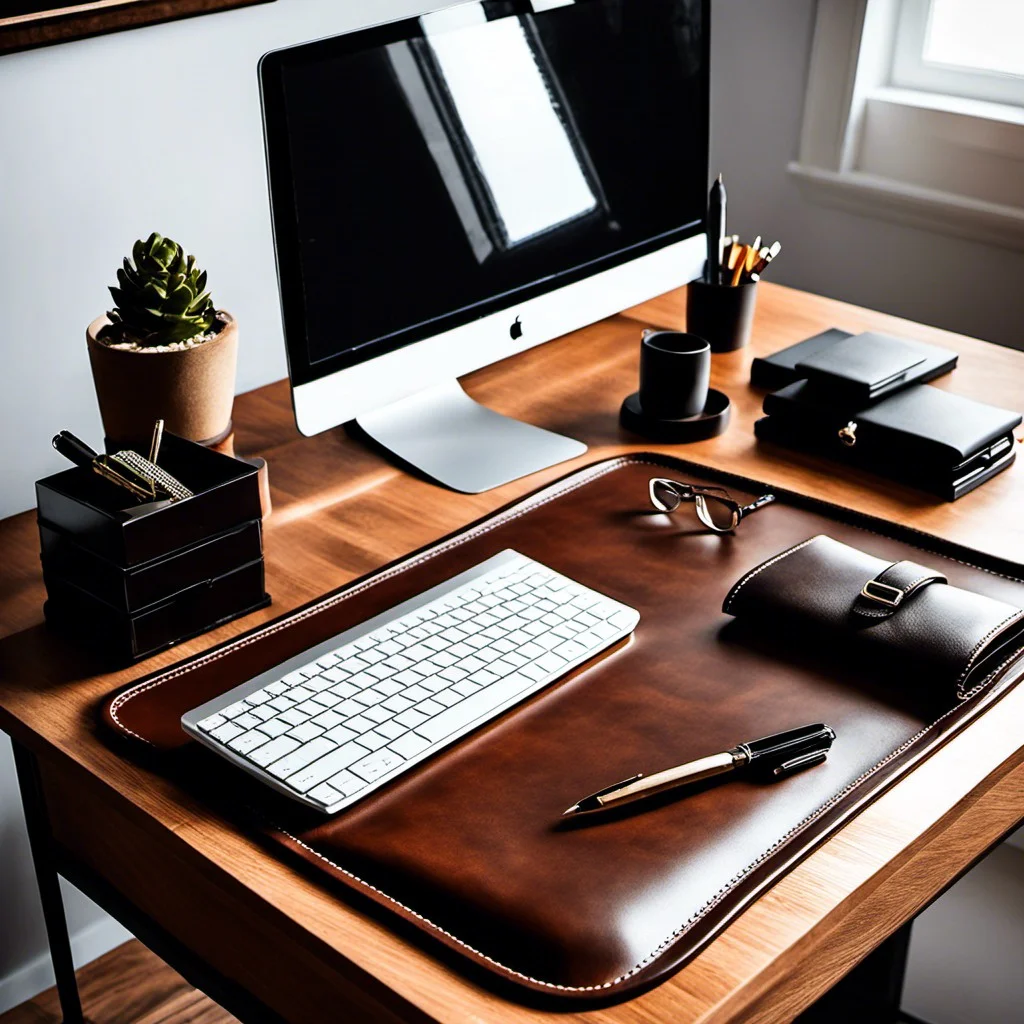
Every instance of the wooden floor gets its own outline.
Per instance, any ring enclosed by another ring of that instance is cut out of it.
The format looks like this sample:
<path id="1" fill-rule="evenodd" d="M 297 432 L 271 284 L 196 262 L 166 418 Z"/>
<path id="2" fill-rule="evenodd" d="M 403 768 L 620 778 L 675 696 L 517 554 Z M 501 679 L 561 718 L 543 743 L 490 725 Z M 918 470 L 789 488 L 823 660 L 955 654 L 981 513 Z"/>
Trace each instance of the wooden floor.
<path id="1" fill-rule="evenodd" d="M 90 1024 L 233 1024 L 235 1018 L 194 988 L 138 941 L 129 941 L 82 968 L 77 974 L 85 1014 Z M 56 990 L 50 989 L 0 1016 L 0 1024 L 60 1024 L 61 1018 Z"/>

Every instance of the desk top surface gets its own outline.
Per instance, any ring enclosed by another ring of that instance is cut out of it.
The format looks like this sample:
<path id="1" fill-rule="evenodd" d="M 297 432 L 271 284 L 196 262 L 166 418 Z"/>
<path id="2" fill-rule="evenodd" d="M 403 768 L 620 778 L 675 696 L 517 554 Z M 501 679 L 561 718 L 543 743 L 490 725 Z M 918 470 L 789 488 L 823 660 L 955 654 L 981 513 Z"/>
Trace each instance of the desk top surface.
<path id="1" fill-rule="evenodd" d="M 65 759 L 97 780 L 153 833 L 173 833 L 194 857 L 207 858 L 232 874 L 253 896 L 282 910 L 319 945 L 337 952 L 337 968 L 382 982 L 392 1010 L 409 1019 L 448 1021 L 537 1019 L 549 1015 L 500 1001 L 332 896 L 232 831 L 160 776 L 116 755 L 97 733 L 95 707 L 110 690 L 285 612 L 446 534 L 580 465 L 626 451 L 661 450 L 888 518 L 1024 563 L 1024 464 L 1018 464 L 955 504 L 809 457 L 757 446 L 752 429 L 764 394 L 749 387 L 749 361 L 828 328 L 887 331 L 959 350 L 960 366 L 935 385 L 1010 409 L 1024 409 L 1024 354 L 787 288 L 763 284 L 751 349 L 714 356 L 711 385 L 729 393 L 734 405 L 732 425 L 722 437 L 682 447 L 639 443 L 618 428 L 618 404 L 636 385 L 640 326 L 683 327 L 685 293 L 682 289 L 471 375 L 464 383 L 471 395 L 496 410 L 584 439 L 591 449 L 581 458 L 478 496 L 455 494 L 410 476 L 337 430 L 306 440 L 294 429 L 286 381 L 238 397 L 235 407 L 236 448 L 268 459 L 275 511 L 266 524 L 267 583 L 274 605 L 121 672 L 97 674 L 83 655 L 46 632 L 34 513 L 0 521 L 0 726 L 40 754 Z M 933 896 L 1024 814 L 1024 688 L 1017 689 L 798 866 L 667 984 L 621 1006 L 566 1016 L 605 1021 L 786 1020 Z"/>

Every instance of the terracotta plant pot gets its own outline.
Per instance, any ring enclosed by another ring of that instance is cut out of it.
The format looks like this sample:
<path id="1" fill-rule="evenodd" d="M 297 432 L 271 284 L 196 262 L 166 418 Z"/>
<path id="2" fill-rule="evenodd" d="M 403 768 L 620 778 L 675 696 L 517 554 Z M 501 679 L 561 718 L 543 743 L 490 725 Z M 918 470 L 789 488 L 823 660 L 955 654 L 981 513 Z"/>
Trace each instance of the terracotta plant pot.
<path id="1" fill-rule="evenodd" d="M 204 443 L 225 436 L 230 429 L 237 361 L 237 322 L 228 314 L 222 312 L 218 315 L 227 322 L 215 338 L 192 348 L 171 351 L 127 350 L 108 347 L 97 336 L 110 322 L 104 315 L 89 324 L 86 335 L 93 378 L 105 433 L 109 443 L 117 447 L 149 442 L 155 419 L 164 418 L 167 430 L 191 440 Z"/>

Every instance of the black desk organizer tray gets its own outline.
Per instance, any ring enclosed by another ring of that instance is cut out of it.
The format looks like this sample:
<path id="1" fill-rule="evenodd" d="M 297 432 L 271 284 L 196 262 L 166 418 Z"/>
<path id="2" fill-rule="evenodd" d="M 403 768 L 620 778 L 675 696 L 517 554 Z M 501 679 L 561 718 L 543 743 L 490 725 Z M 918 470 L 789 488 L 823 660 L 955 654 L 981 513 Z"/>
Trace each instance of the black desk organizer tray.
<path id="1" fill-rule="evenodd" d="M 270 603 L 264 588 L 261 515 L 256 468 L 168 433 L 164 435 L 159 463 L 196 493 L 179 502 L 137 503 L 118 486 L 79 466 L 38 481 L 36 487 L 43 572 L 49 598 L 45 607 L 46 619 L 62 631 L 100 650 L 119 663 L 135 660 Z"/>
<path id="2" fill-rule="evenodd" d="M 721 610 L 731 588 L 756 566 L 821 533 L 889 563 L 907 559 L 943 574 L 950 584 L 1019 608 L 1024 605 L 1022 567 L 906 528 L 668 457 L 637 455 L 593 464 L 412 555 L 215 649 L 155 674 L 108 698 L 101 710 L 112 741 L 211 806 L 229 828 L 264 837 L 269 850 L 302 866 L 325 887 L 487 986 L 520 1001 L 566 1007 L 615 1002 L 650 988 L 687 962 L 753 900 L 859 810 L 1007 692 L 1024 671 L 1016 649 L 964 691 L 887 657 L 835 651 L 808 642 L 813 630 L 758 628 L 757 616 L 732 617 Z M 640 610 L 640 621 L 632 640 L 581 668 L 336 817 L 325 818 L 277 796 L 184 736 L 180 715 L 251 676 L 507 548 L 513 548 Z M 699 787 L 568 828 L 558 820 L 565 807 L 616 780 L 680 763 L 773 732 L 821 720 L 838 733 L 827 763 L 773 785 L 744 779 Z M 702 529 L 685 505 L 672 517 L 650 513 L 646 486 L 651 475 L 725 486 L 742 502 L 773 489 L 779 500 L 743 520 L 735 535 L 717 536 Z"/>

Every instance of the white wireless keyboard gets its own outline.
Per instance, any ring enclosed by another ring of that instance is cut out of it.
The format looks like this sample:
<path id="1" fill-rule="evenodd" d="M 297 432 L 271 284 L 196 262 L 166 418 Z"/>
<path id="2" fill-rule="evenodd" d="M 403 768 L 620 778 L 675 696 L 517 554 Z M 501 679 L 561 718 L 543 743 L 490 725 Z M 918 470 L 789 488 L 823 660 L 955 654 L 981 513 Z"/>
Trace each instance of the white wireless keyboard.
<path id="1" fill-rule="evenodd" d="M 182 725 L 190 735 L 276 790 L 327 813 L 339 812 L 633 632 L 640 613 L 508 549 L 473 568 L 313 648 L 182 716 Z"/>

